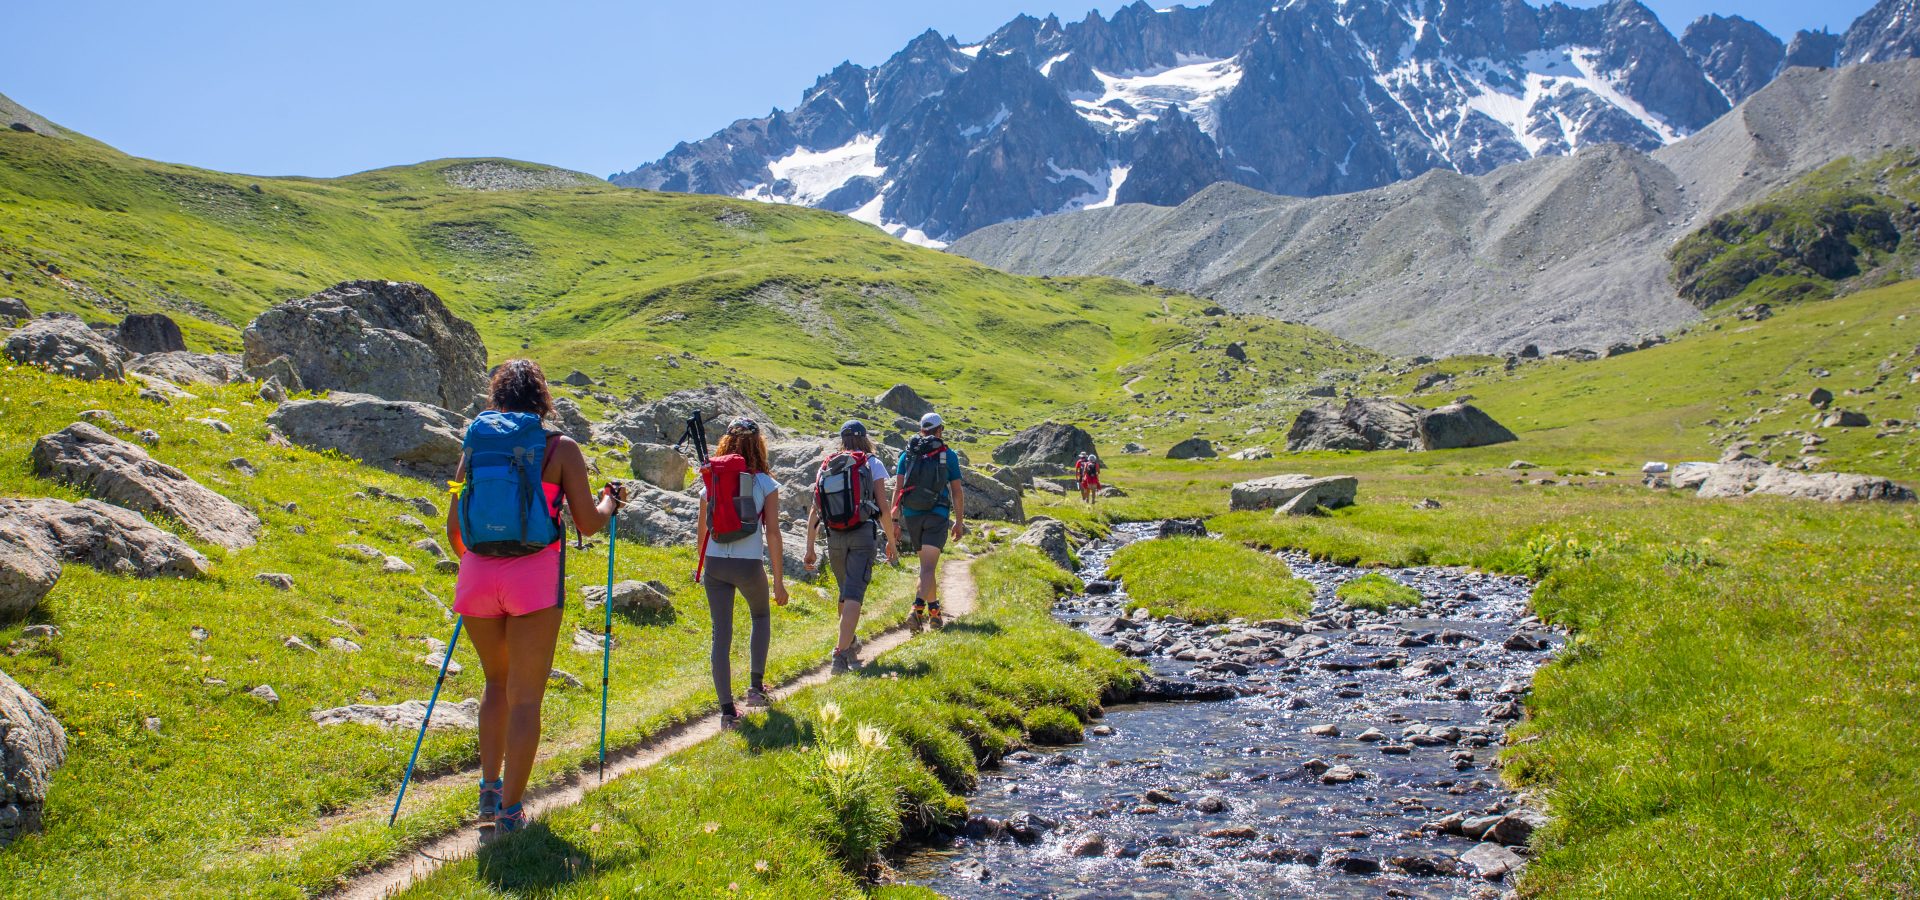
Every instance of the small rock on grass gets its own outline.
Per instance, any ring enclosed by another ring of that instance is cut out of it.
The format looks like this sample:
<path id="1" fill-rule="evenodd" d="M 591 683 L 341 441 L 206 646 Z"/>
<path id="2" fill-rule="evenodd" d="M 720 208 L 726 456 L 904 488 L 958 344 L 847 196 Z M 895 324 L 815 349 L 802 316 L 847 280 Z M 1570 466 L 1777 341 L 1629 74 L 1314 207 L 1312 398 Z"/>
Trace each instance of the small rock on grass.
<path id="1" fill-rule="evenodd" d="M 336 636 L 329 639 L 328 644 L 330 648 L 338 652 L 353 653 L 360 652 L 362 648 L 356 642 Z"/>
<path id="2" fill-rule="evenodd" d="M 247 693 L 253 697 L 269 704 L 277 704 L 280 700 L 279 696 L 270 685 L 262 684 L 251 689 Z"/>
<path id="3" fill-rule="evenodd" d="M 291 591 L 294 587 L 294 581 L 291 575 L 282 573 L 259 573 L 254 577 L 257 581 L 283 591 Z"/>
<path id="4" fill-rule="evenodd" d="M 382 565 L 382 572 L 389 574 L 411 574 L 415 572 L 414 567 L 398 557 L 386 556 Z"/>
<path id="5" fill-rule="evenodd" d="M 463 671 L 462 665 L 456 661 L 445 660 L 445 650 L 433 652 L 416 657 L 417 662 L 436 671 L 440 669 L 444 660 L 447 674 L 457 676 Z"/>
<path id="6" fill-rule="evenodd" d="M 308 644 L 298 635 L 286 637 L 283 644 L 287 649 L 300 650 L 312 653 L 317 652 L 312 646 Z"/>
<path id="7" fill-rule="evenodd" d="M 579 678 L 566 671 L 555 668 L 550 671 L 549 681 L 570 688 L 581 688 L 585 685 Z"/>
<path id="8" fill-rule="evenodd" d="M 51 638 L 59 636 L 60 631 L 56 626 L 49 624 L 36 624 L 25 627 L 22 631 L 22 636 L 30 638 Z"/>

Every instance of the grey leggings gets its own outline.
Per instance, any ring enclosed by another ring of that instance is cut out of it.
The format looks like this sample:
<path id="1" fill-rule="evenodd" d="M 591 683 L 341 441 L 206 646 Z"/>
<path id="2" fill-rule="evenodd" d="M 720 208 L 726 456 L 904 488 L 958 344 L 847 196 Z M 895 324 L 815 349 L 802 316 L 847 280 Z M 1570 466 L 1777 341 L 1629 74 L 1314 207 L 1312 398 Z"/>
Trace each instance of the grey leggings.
<path id="1" fill-rule="evenodd" d="M 708 557 L 702 583 L 707 597 L 712 627 L 711 664 L 717 697 L 722 705 L 733 703 L 730 660 L 734 615 L 734 597 L 736 589 L 747 601 L 751 617 L 750 646 L 751 686 L 764 689 L 764 676 L 770 641 L 769 581 L 764 563 L 759 559 Z"/>

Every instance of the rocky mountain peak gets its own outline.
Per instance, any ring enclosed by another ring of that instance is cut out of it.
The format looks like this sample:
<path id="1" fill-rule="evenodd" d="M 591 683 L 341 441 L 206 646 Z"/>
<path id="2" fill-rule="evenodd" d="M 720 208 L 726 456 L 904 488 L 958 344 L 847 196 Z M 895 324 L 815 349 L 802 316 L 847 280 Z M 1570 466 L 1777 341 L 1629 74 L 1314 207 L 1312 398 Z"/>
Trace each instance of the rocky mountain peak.
<path id="1" fill-rule="evenodd" d="M 1368 189 L 1438 170 L 1477 175 L 1511 163 L 1611 142 L 1652 151 L 1702 129 L 1793 65 L 1914 54 L 1915 0 L 1884 0 L 1842 37 L 1803 33 L 1789 46 L 1740 16 L 1704 16 L 1677 39 L 1640 0 L 1614 0 L 1593 8 L 1503 0 L 1217 0 L 1204 6 L 1156 8 L 1143 2 L 1066 23 L 1055 17 L 1017 16 L 977 44 L 966 45 L 929 29 L 875 68 L 846 62 L 818 80 L 793 110 L 740 121 L 612 180 L 623 185 L 704 192 L 838 209 L 906 239 L 941 245 L 985 224 L 1132 201 L 1176 203 L 1222 178 L 1274 193 L 1314 196 Z"/>

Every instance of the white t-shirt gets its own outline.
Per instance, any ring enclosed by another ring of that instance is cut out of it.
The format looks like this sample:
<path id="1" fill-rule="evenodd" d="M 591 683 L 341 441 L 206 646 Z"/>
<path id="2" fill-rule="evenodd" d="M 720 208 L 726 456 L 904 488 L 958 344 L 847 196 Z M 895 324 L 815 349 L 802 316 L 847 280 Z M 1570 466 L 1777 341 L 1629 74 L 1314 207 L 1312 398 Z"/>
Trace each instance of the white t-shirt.
<path id="1" fill-rule="evenodd" d="M 711 539 L 705 553 L 710 558 L 753 559 L 757 560 L 765 558 L 765 527 L 764 522 L 752 535 L 731 543 L 724 543 Z M 767 498 L 778 494 L 781 486 L 767 473 L 756 473 L 754 481 L 753 498 L 756 515 L 764 511 Z M 703 484 L 699 492 L 700 497 L 705 498 L 706 490 Z"/>

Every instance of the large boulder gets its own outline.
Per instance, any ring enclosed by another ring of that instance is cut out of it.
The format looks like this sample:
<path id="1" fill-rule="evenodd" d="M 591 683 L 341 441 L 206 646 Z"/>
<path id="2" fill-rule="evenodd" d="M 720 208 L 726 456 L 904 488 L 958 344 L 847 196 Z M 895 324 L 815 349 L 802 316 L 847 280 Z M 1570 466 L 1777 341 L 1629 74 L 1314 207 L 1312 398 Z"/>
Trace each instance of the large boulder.
<path id="1" fill-rule="evenodd" d="M 592 425 L 576 402 L 567 397 L 555 397 L 553 401 L 553 408 L 548 420 L 562 433 L 583 445 L 591 440 Z"/>
<path id="2" fill-rule="evenodd" d="M 962 483 L 965 493 L 965 513 L 969 519 L 1012 522 L 1017 523 L 1025 521 L 1024 508 L 1020 490 L 1009 486 L 980 470 L 970 467 L 962 466 Z"/>
<path id="3" fill-rule="evenodd" d="M 1025 429 L 994 450 L 992 460 L 1003 465 L 1031 465 L 1046 464 L 1069 467 L 1081 453 L 1096 453 L 1095 442 L 1088 432 L 1074 425 L 1047 421 Z"/>
<path id="4" fill-rule="evenodd" d="M 668 491 L 645 485 L 633 485 L 629 502 L 622 507 L 617 517 L 617 527 L 622 538 L 653 546 L 680 546 L 692 544 L 696 538 L 699 501 L 697 497 L 679 491 Z"/>
<path id="5" fill-rule="evenodd" d="M 647 484 L 670 491 L 679 491 L 686 487 L 690 466 L 686 458 L 674 447 L 658 444 L 643 443 L 633 445 L 628 451 L 631 471 L 634 476 Z"/>
<path id="6" fill-rule="evenodd" d="M 1050 560 L 1063 569 L 1072 572 L 1075 568 L 1066 525 L 1061 521 L 1047 517 L 1038 517 L 1030 523 L 1024 532 L 1012 542 L 1016 545 L 1033 547 Z"/>
<path id="7" fill-rule="evenodd" d="M 875 403 L 882 408 L 912 419 L 917 420 L 928 413 L 934 411 L 932 404 L 923 398 L 911 387 L 904 384 L 896 384 L 875 398 Z"/>
<path id="8" fill-rule="evenodd" d="M 1319 477 L 1302 474 L 1283 474 L 1233 484 L 1231 491 L 1230 507 L 1234 510 L 1275 509 L 1284 506 L 1304 494 L 1312 494 L 1315 505 L 1329 509 L 1351 505 L 1357 492 L 1358 479 L 1351 476 L 1335 476 Z"/>
<path id="9" fill-rule="evenodd" d="M 70 483 L 95 496 L 126 508 L 169 516 L 206 541 L 234 551 L 252 546 L 261 522 L 252 512 L 201 484 L 179 470 L 151 458 L 142 448 L 114 437 L 91 424 L 75 423 L 60 432 L 39 438 L 30 454 L 36 475 Z"/>
<path id="10" fill-rule="evenodd" d="M 14 332 L 6 341 L 5 354 L 17 363 L 40 367 L 56 373 L 87 380 L 121 380 L 124 375 L 124 353 L 118 346 L 71 313 L 49 313 Z"/>
<path id="11" fill-rule="evenodd" d="M 146 354 L 183 351 L 187 349 L 181 329 L 170 317 L 160 313 L 134 314 L 126 316 L 117 328 L 115 338 L 120 345 L 135 354 Z"/>
<path id="12" fill-rule="evenodd" d="M 1289 430 L 1287 449 L 1292 452 L 1319 450 L 1426 450 L 1471 447 L 1516 440 L 1514 434 L 1477 408 L 1462 402 L 1427 411 L 1396 400 L 1384 398 L 1352 398 L 1342 406 L 1323 405 L 1302 410 Z"/>
<path id="13" fill-rule="evenodd" d="M 452 478 L 461 457 L 461 448 L 467 420 L 440 407 L 423 403 L 387 400 L 363 394 L 335 393 L 324 399 L 287 401 L 268 417 L 267 422 L 293 443 L 315 450 L 340 452 L 387 471 L 440 483 Z"/>
<path id="14" fill-rule="evenodd" d="M 248 380 L 240 356 L 229 354 L 201 354 L 179 351 L 170 351 L 137 356 L 125 365 L 126 372 L 157 377 L 176 384 L 188 384 L 195 383 L 217 385 L 236 383 Z"/>
<path id="15" fill-rule="evenodd" d="M 1183 460 L 1192 459 L 1213 458 L 1218 455 L 1210 439 L 1196 436 L 1181 441 L 1170 447 L 1166 454 L 1167 459 Z"/>
<path id="16" fill-rule="evenodd" d="M 737 417 L 751 418 L 770 442 L 783 436 L 781 432 L 769 423 L 765 414 L 748 396 L 730 385 L 711 385 L 704 387 L 674 392 L 662 398 L 622 412 L 609 421 L 594 426 L 593 433 L 595 443 L 611 446 L 646 443 L 673 445 L 684 435 L 687 420 L 697 409 L 706 420 L 709 440 L 716 447 L 728 421 Z"/>
<path id="17" fill-rule="evenodd" d="M 1468 448 L 1515 441 L 1517 436 L 1480 409 L 1465 403 L 1456 403 L 1424 411 L 1420 417 L 1421 449 L 1434 450 Z"/>
<path id="18" fill-rule="evenodd" d="M 0 848 L 40 827 L 48 788 L 55 770 L 64 763 L 66 756 L 66 735 L 61 725 L 40 702 L 4 672 L 0 672 Z"/>
<path id="19" fill-rule="evenodd" d="M 1846 473 L 1803 473 L 1777 467 L 1759 460 L 1745 459 L 1718 464 L 1709 471 L 1699 487 L 1699 496 L 1710 498 L 1738 498 L 1753 494 L 1765 494 L 1834 503 L 1876 500 L 1895 501 L 1913 501 L 1915 492 L 1884 478 Z"/>
<path id="20" fill-rule="evenodd" d="M 0 620 L 16 618 L 32 610 L 57 582 L 62 562 L 82 563 L 105 572 L 143 577 L 169 576 L 190 577 L 205 575 L 211 566 L 206 558 L 178 537 L 151 524 L 143 516 L 123 508 L 91 499 L 75 503 L 54 499 L 0 498 Z"/>
<path id="21" fill-rule="evenodd" d="M 453 315 L 435 294 L 420 284 L 384 281 L 357 281 L 341 283 L 325 290 L 266 310 L 247 327 L 243 335 L 245 364 L 250 372 L 262 370 L 279 357 L 288 357 L 305 389 L 366 393 L 383 399 L 427 403 L 451 410 L 468 410 L 482 400 L 487 388 L 487 351 L 473 325 Z"/>

